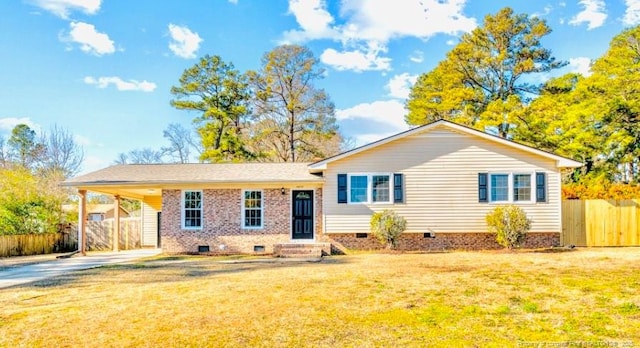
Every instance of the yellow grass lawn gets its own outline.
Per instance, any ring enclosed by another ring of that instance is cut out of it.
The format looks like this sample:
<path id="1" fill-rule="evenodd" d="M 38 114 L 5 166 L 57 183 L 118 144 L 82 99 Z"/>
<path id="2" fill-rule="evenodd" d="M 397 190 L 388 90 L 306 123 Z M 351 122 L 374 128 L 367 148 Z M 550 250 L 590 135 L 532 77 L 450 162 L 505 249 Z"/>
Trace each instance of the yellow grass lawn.
<path id="1" fill-rule="evenodd" d="M 557 253 L 517 252 L 462 252 L 423 254 L 362 254 L 328 257 L 318 263 L 263 263 L 241 258 L 239 263 L 223 263 L 227 258 L 186 256 L 180 257 L 162 256 L 132 264 L 84 271 L 33 284 L 0 290 L 0 347 L 32 346 L 135 347 L 207 346 L 300 347 L 476 346 L 551 346 L 556 343 L 631 346 L 640 344 L 640 248 L 586 249 Z"/>

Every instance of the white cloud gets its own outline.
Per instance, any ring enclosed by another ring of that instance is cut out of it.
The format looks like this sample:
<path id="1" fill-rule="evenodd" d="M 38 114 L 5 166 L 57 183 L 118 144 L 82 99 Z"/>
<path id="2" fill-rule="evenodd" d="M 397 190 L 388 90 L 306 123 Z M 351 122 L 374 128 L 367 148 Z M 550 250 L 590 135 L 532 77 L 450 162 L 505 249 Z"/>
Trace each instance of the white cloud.
<path id="1" fill-rule="evenodd" d="M 79 145 L 84 146 L 88 146 L 92 145 L 92 142 L 88 137 L 80 135 L 74 134 L 73 137 L 74 141 Z"/>
<path id="2" fill-rule="evenodd" d="M 407 99 L 409 95 L 411 88 L 417 79 L 419 75 L 411 75 L 408 73 L 401 73 L 403 74 L 396 75 L 391 78 L 385 87 L 389 92 L 389 96 L 400 99 Z"/>
<path id="3" fill-rule="evenodd" d="M 341 12 L 350 16 L 347 22 L 342 29 L 342 33 L 347 39 L 387 41 L 392 38 L 407 37 L 417 37 L 426 39 L 436 34 L 443 33 L 452 35 L 473 30 L 477 25 L 474 18 L 467 17 L 461 12 L 467 0 L 453 0 L 389 1 L 381 2 L 377 0 L 349 0 L 342 2 Z"/>
<path id="4" fill-rule="evenodd" d="M 390 58 L 377 56 L 381 52 L 385 52 L 389 40 L 405 37 L 416 37 L 424 40 L 440 33 L 455 35 L 473 30 L 477 26 L 475 18 L 465 16 L 462 11 L 467 0 L 439 0 L 405 1 L 353 0 L 345 0 L 339 3 L 339 14 L 344 21 L 337 25 L 333 16 L 328 12 L 326 2 L 322 0 L 289 0 L 289 12 L 294 15 L 300 27 L 299 29 L 287 31 L 283 34 L 283 41 L 297 43 L 313 40 L 326 39 L 341 42 L 343 54 L 339 55 L 337 49 L 325 50 L 336 69 L 365 70 L 389 70 Z M 334 60 L 340 57 L 350 59 L 348 64 L 338 64 Z"/>
<path id="5" fill-rule="evenodd" d="M 330 26 L 334 19 L 329 12 L 325 9 L 326 5 L 325 0 L 289 0 L 289 14 L 293 14 L 302 30 L 293 30 L 285 32 L 284 35 L 287 41 L 296 42 L 305 41 L 311 39 L 319 39 L 333 37 L 338 34 Z"/>
<path id="6" fill-rule="evenodd" d="M 340 109 L 336 111 L 336 118 L 338 121 L 349 120 L 370 120 L 384 125 L 384 132 L 396 133 L 408 129 L 409 127 L 405 122 L 404 117 L 406 113 L 403 103 L 397 100 L 390 100 L 388 101 L 377 101 L 370 103 L 363 103 L 347 109 Z"/>
<path id="7" fill-rule="evenodd" d="M 200 44 L 203 40 L 198 34 L 191 31 L 188 27 L 169 24 L 169 30 L 172 41 L 169 43 L 169 47 L 172 52 L 179 57 L 187 59 L 196 57 L 195 53 L 199 48 Z"/>
<path id="8" fill-rule="evenodd" d="M 228 0 L 229 3 L 236 5 L 238 2 L 238 0 Z"/>
<path id="9" fill-rule="evenodd" d="M 422 63 L 424 60 L 424 52 L 423 52 L 419 50 L 415 50 L 409 57 L 410 60 L 415 63 Z"/>
<path id="10" fill-rule="evenodd" d="M 41 129 L 41 126 L 32 121 L 29 117 L 23 117 L 19 118 L 15 117 L 8 117 L 6 118 L 0 118 L 0 133 L 6 133 L 10 134 L 13 129 L 20 124 L 25 124 L 38 133 Z"/>
<path id="11" fill-rule="evenodd" d="M 41 8 L 54 14 L 55 15 L 64 19 L 68 19 L 70 12 L 76 10 L 91 15 L 96 13 L 100 8 L 101 4 L 101 0 L 30 0 L 33 4 Z"/>
<path id="12" fill-rule="evenodd" d="M 568 66 L 571 72 L 574 72 L 579 73 L 586 77 L 587 76 L 591 75 L 590 67 L 591 63 L 591 59 L 586 57 L 577 57 L 575 58 L 570 58 L 569 60 L 569 64 Z"/>
<path id="13" fill-rule="evenodd" d="M 59 37 L 61 40 L 67 42 L 73 42 L 79 44 L 82 51 L 91 54 L 99 56 L 106 54 L 111 54 L 115 52 L 114 41 L 111 40 L 108 35 L 97 31 L 93 25 L 81 22 L 70 22 L 70 30 L 68 35 Z"/>
<path id="14" fill-rule="evenodd" d="M 107 159 L 103 156 L 87 155 L 85 152 L 85 156 L 83 161 L 81 171 L 77 174 L 80 175 L 85 174 L 91 172 L 108 167 L 112 164 L 112 161 Z"/>
<path id="15" fill-rule="evenodd" d="M 549 5 L 546 5 L 543 10 L 543 12 L 535 12 L 531 14 L 531 17 L 543 17 L 549 15 L 553 9 L 553 6 Z"/>
<path id="16" fill-rule="evenodd" d="M 369 70 L 390 70 L 391 58 L 379 56 L 380 52 L 384 52 L 387 51 L 374 46 L 375 47 L 370 46 L 362 50 L 347 51 L 339 52 L 332 48 L 327 49 L 321 54 L 320 59 L 323 63 L 332 66 L 337 70 L 352 70 L 358 72 Z"/>
<path id="17" fill-rule="evenodd" d="M 640 0 L 624 0 L 627 7 L 625 14 L 623 18 L 623 23 L 628 26 L 634 26 L 640 24 Z"/>
<path id="18" fill-rule="evenodd" d="M 589 30 L 597 28 L 603 25 L 607 15 L 605 11 L 605 4 L 604 0 L 580 0 L 579 3 L 585 8 L 569 21 L 569 24 L 575 25 L 579 25 L 583 23 L 588 23 L 587 29 Z"/>
<path id="19" fill-rule="evenodd" d="M 99 88 L 106 88 L 110 85 L 114 85 L 119 91 L 135 91 L 152 92 L 158 86 L 154 83 L 144 80 L 144 81 L 131 80 L 127 81 L 122 80 L 120 77 L 103 77 L 95 78 L 91 76 L 87 76 L 82 80 L 87 84 L 91 85 L 95 85 Z"/>

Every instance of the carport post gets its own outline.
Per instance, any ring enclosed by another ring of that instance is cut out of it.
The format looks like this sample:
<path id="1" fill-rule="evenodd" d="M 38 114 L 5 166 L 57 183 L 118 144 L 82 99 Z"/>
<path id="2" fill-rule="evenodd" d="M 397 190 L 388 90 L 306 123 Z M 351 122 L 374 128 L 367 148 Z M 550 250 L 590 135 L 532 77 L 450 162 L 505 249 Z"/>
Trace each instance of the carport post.
<path id="1" fill-rule="evenodd" d="M 113 251 L 118 253 L 119 249 L 119 245 L 120 223 L 120 202 L 121 198 L 119 195 L 115 195 L 114 198 L 114 212 L 113 235 Z"/>
<path id="2" fill-rule="evenodd" d="M 79 198 L 80 198 L 79 203 L 78 228 L 78 251 L 82 254 L 80 255 L 86 256 L 86 225 L 87 215 L 86 210 L 87 212 L 86 205 L 86 190 L 78 190 Z"/>

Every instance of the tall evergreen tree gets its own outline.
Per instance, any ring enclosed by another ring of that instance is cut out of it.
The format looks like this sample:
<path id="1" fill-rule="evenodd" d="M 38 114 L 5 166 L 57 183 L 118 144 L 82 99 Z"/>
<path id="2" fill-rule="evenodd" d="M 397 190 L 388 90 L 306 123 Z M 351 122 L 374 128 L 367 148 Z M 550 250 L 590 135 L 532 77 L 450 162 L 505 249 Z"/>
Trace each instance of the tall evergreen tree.
<path id="1" fill-rule="evenodd" d="M 566 63 L 556 61 L 550 50 L 543 47 L 540 40 L 551 31 L 544 20 L 524 14 L 515 14 L 511 8 L 504 8 L 494 15 L 485 16 L 484 25 L 462 36 L 460 43 L 447 54 L 446 58 L 431 72 L 421 75 L 412 89 L 407 104 L 408 114 L 405 119 L 409 124 L 416 125 L 424 124 L 439 119 L 449 119 L 481 129 L 491 128 L 501 137 L 509 137 L 518 122 L 512 114 L 539 92 L 541 85 L 528 82 L 523 77 L 534 74 L 548 72 L 566 65 Z"/>
<path id="2" fill-rule="evenodd" d="M 200 156 L 202 160 L 213 162 L 243 161 L 254 157 L 246 148 L 243 134 L 250 115 L 248 108 L 250 94 L 246 76 L 235 69 L 232 63 L 226 63 L 218 56 L 205 55 L 197 64 L 185 70 L 179 80 L 180 84 L 171 88 L 171 92 L 176 98 L 171 101 L 171 105 L 178 109 L 200 112 L 200 116 L 194 120 L 202 141 L 203 151 Z"/>

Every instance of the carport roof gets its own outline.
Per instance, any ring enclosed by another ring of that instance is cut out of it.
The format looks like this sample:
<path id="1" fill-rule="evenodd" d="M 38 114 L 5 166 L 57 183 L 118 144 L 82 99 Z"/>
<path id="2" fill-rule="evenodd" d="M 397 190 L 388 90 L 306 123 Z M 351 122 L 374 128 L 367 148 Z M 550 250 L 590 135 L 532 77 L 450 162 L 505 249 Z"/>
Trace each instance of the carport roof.
<path id="1" fill-rule="evenodd" d="M 198 183 L 250 183 L 323 182 L 322 177 L 310 173 L 308 163 L 226 163 L 222 164 L 137 164 L 115 165 L 67 180 L 61 184 L 70 187 L 133 185 L 191 184 Z"/>

